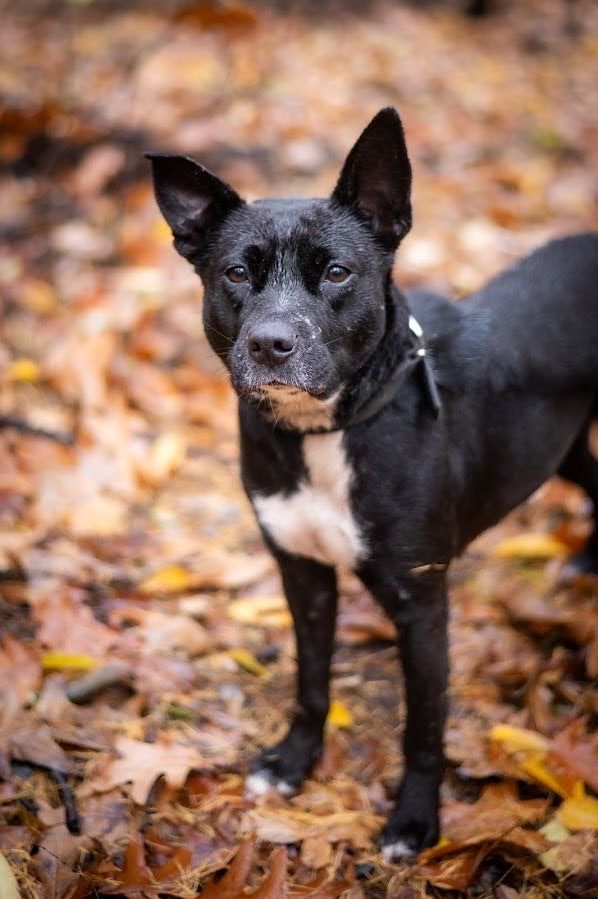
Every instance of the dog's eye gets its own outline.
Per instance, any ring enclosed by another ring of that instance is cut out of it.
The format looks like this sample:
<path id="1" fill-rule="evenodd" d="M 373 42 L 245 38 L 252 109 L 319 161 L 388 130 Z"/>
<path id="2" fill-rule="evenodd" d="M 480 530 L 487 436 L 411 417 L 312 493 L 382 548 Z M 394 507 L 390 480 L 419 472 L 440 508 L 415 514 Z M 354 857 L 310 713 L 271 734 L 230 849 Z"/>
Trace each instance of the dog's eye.
<path id="1" fill-rule="evenodd" d="M 225 274 L 229 281 L 235 283 L 239 283 L 244 282 L 248 280 L 248 274 L 246 268 L 242 265 L 234 265 L 226 270 Z"/>
<path id="2" fill-rule="evenodd" d="M 325 279 L 333 283 L 341 283 L 347 280 L 351 273 L 347 268 L 338 264 L 333 264 L 328 267 L 325 275 Z"/>

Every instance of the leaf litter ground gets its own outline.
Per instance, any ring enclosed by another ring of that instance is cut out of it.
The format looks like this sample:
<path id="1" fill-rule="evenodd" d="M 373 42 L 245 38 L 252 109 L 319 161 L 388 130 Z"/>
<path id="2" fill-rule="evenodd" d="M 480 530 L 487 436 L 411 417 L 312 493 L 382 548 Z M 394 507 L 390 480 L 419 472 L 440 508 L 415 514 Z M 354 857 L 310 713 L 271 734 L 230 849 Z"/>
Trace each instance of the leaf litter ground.
<path id="1" fill-rule="evenodd" d="M 277 578 L 239 488 L 234 400 L 201 334 L 199 282 L 176 257 L 152 199 L 142 151 L 165 147 L 196 155 L 249 196 L 326 193 L 354 136 L 379 107 L 394 102 L 404 115 L 415 169 L 415 228 L 401 252 L 397 271 L 404 286 L 426 283 L 459 296 L 549 236 L 597 226 L 595 85 L 598 72 L 598 17 L 593 3 L 579 3 L 573 28 L 562 3 L 504 4 L 489 20 L 472 24 L 455 4 L 265 4 L 219 3 L 171 4 L 29 3 L 4 11 L 0 122 L 2 341 L 0 348 L 0 894 L 13 897 L 161 896 L 273 899 L 283 897 L 550 896 L 590 896 L 596 888 L 597 748 L 591 729 L 598 703 L 592 683 L 598 672 L 596 584 L 558 580 L 564 558 L 581 545 L 589 527 L 588 508 L 579 492 L 555 480 L 473 547 L 452 571 L 452 680 L 441 842 L 408 867 L 384 866 L 375 842 L 402 767 L 398 747 L 400 686 L 391 626 L 352 579 L 344 581 L 326 752 L 303 792 L 288 801 L 272 793 L 253 804 L 243 795 L 243 775 L 258 746 L 280 738 L 292 706 L 294 663 L 290 623 Z"/>

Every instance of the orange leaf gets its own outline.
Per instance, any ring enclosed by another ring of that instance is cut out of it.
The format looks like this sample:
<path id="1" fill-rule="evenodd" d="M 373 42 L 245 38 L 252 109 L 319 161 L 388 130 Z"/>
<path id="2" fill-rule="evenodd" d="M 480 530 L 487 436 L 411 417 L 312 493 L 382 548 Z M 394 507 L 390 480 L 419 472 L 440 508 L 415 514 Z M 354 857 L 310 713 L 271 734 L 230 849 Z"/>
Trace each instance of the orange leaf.
<path id="1" fill-rule="evenodd" d="M 240 899 L 245 884 L 251 867 L 254 844 L 253 840 L 247 839 L 242 842 L 225 875 L 215 883 L 213 879 L 204 886 L 201 895 L 203 899 Z"/>
<path id="2" fill-rule="evenodd" d="M 255 891 L 250 894 L 251 899 L 282 899 L 288 895 L 287 885 L 284 883 L 287 867 L 287 851 L 285 847 L 280 847 L 274 851 L 271 857 L 271 867 L 269 873 L 262 883 Z"/>

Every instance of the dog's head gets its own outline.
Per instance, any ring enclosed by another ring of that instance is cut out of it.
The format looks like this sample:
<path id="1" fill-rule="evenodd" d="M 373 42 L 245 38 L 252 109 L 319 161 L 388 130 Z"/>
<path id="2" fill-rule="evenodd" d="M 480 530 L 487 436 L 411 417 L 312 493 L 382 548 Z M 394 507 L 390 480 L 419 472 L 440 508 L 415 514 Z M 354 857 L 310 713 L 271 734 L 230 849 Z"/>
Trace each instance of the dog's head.
<path id="1" fill-rule="evenodd" d="M 194 265 L 204 284 L 204 324 L 208 340 L 231 373 L 232 382 L 239 395 L 258 400 L 266 397 L 280 409 L 324 410 L 331 408 L 346 382 L 371 356 L 385 332 L 387 287 L 394 251 L 411 226 L 411 172 L 400 118 L 395 110 L 387 107 L 374 118 L 356 142 L 343 167 L 337 184 L 330 199 L 243 201 L 234 190 L 196 162 L 182 156 L 151 155 L 157 202 L 173 233 L 176 250 Z"/>

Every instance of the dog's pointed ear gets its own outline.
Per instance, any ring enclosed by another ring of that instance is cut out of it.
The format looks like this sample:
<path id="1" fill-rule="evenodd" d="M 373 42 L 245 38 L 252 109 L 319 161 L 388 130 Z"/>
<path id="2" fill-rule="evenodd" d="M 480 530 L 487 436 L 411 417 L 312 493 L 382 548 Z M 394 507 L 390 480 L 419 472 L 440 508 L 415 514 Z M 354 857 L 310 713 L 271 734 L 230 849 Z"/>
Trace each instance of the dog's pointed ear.
<path id="1" fill-rule="evenodd" d="M 385 248 L 393 251 L 411 227 L 411 171 L 401 119 L 393 106 L 381 110 L 364 130 L 347 157 L 332 197 L 338 204 L 351 208 L 367 221 L 375 234 Z"/>
<path id="2" fill-rule="evenodd" d="M 148 153 L 145 157 L 151 160 L 155 195 L 160 210 L 173 233 L 175 247 L 180 254 L 193 263 L 198 263 L 207 247 L 212 231 L 219 226 L 229 213 L 245 203 L 233 189 L 195 161 L 184 156 Z"/>

